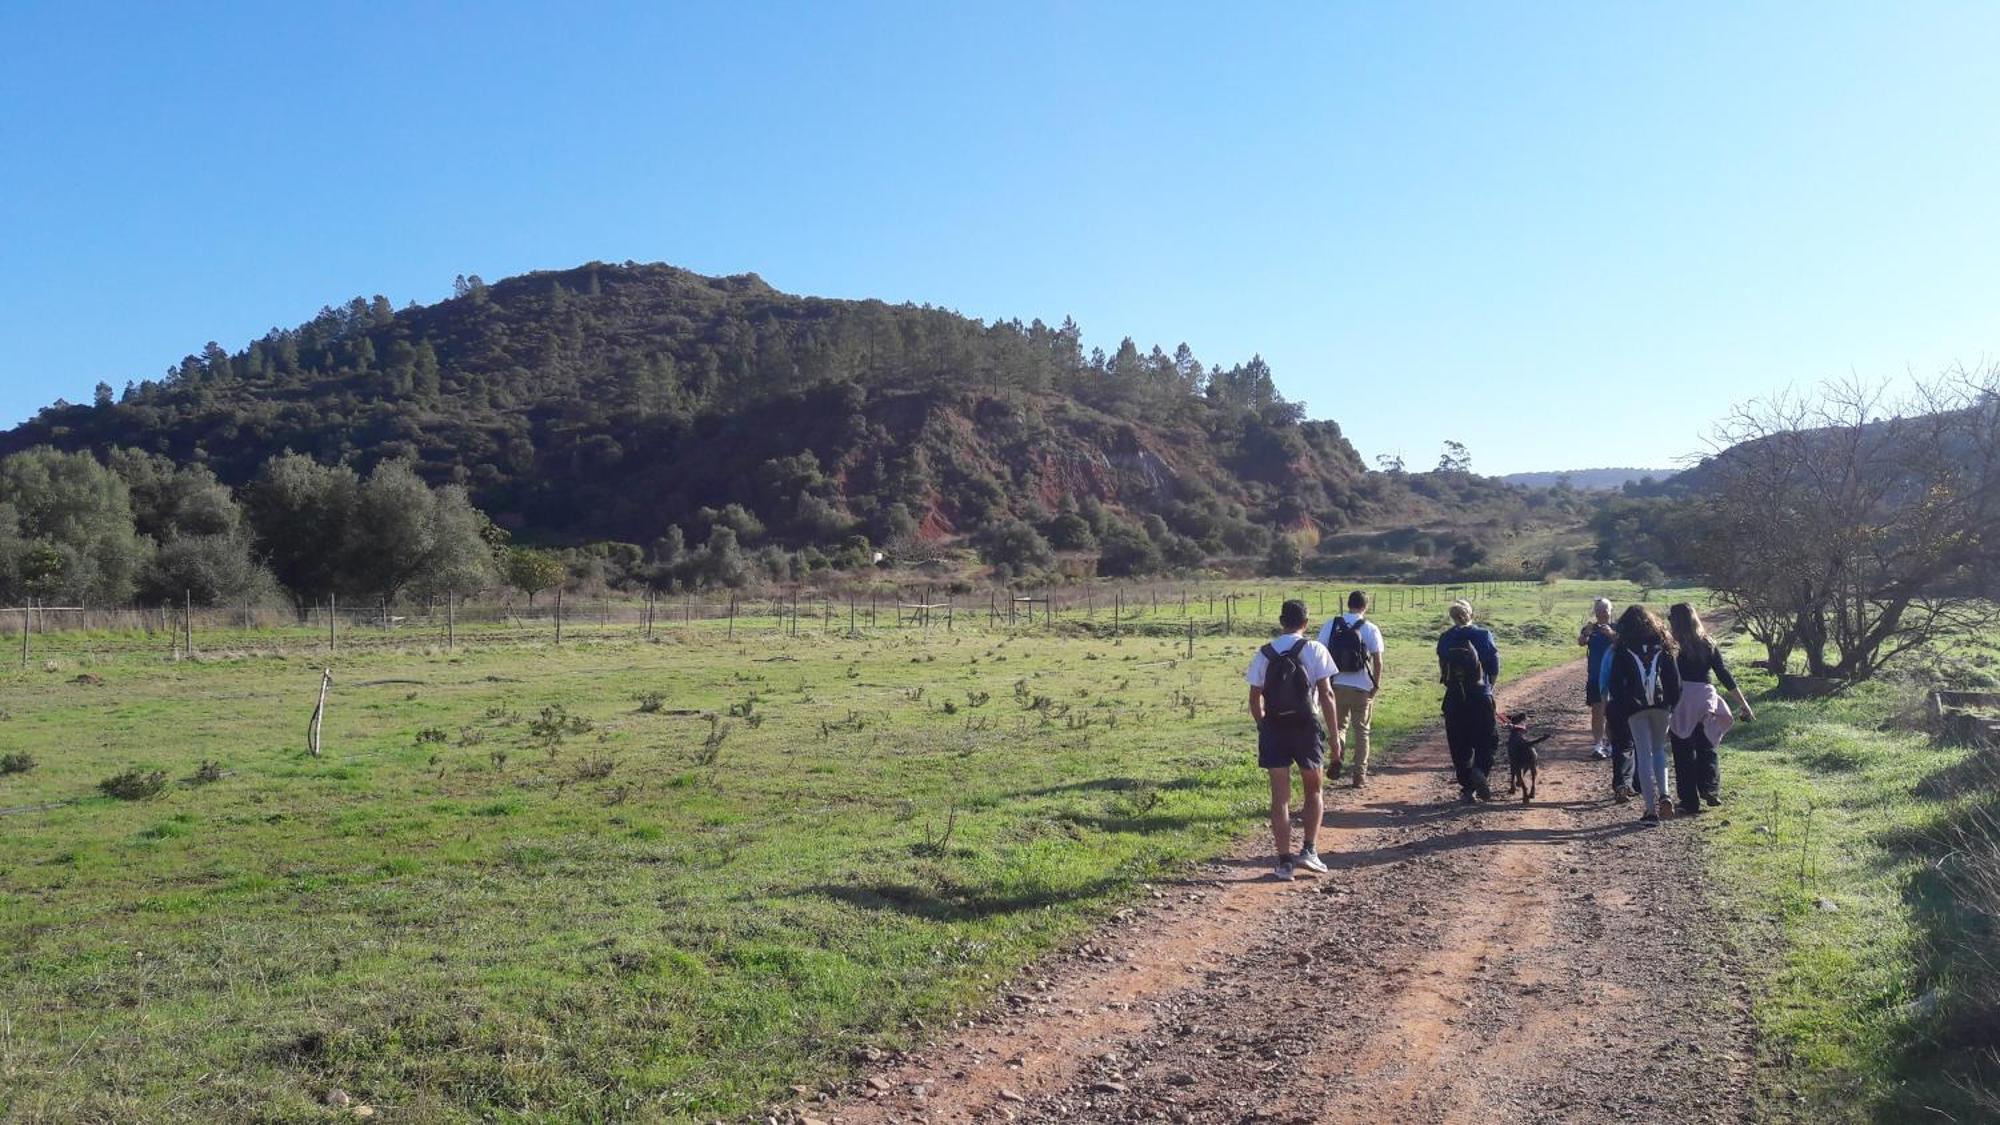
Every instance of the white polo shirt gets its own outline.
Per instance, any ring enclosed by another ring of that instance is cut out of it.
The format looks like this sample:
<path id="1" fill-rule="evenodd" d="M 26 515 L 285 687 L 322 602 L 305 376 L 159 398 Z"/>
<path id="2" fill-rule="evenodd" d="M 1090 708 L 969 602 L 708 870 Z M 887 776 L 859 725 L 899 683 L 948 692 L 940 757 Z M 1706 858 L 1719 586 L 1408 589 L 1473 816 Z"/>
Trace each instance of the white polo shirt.
<path id="1" fill-rule="evenodd" d="M 1329 619 L 1321 629 L 1318 640 L 1322 646 L 1330 645 L 1334 621 L 1343 619 L 1352 624 L 1358 625 L 1357 631 L 1365 652 L 1372 655 L 1380 655 L 1384 650 L 1383 638 L 1380 630 L 1374 623 L 1355 613 L 1347 612 L 1334 619 Z M 1336 687 L 1348 687 L 1367 691 L 1374 687 L 1367 665 L 1362 669 L 1353 673 L 1336 672 L 1332 680 Z"/>

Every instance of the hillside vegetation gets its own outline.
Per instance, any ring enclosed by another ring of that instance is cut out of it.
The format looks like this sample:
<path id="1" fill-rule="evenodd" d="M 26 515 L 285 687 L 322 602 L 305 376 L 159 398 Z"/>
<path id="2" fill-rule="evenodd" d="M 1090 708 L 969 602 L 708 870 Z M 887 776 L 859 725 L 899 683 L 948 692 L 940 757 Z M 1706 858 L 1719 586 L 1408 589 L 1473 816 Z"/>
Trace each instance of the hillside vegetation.
<path id="1" fill-rule="evenodd" d="M 1463 459 L 1427 473 L 1368 472 L 1336 422 L 1307 420 L 1258 357 L 1227 367 L 1125 341 L 1113 352 L 1085 351 L 1074 323 L 979 322 L 938 308 L 788 296 L 751 275 L 713 279 L 664 265 L 592 265 L 493 283 L 462 278 L 450 300 L 396 310 L 386 298 L 357 299 L 232 351 L 214 343 L 155 380 L 99 389 L 93 405 L 55 404 L 0 438 L 0 456 L 48 446 L 111 462 L 135 449 L 248 495 L 288 451 L 366 478 L 381 464 L 404 464 L 430 486 L 455 488 L 517 542 L 548 545 L 619 544 L 617 575 L 655 585 L 730 585 L 867 562 L 872 547 L 893 546 L 899 559 L 931 558 L 937 544 L 959 544 L 1011 573 L 1054 569 L 1062 552 L 1081 554 L 1085 573 L 1128 574 L 1194 568 L 1229 559 L 1246 569 L 1354 573 L 1371 559 L 1312 555 L 1325 536 L 1345 529 L 1478 523 L 1482 530 L 1429 537 L 1434 550 L 1405 552 L 1377 574 L 1457 574 L 1485 563 L 1499 540 L 1533 527 L 1577 526 L 1581 500 L 1529 508 L 1528 493 L 1471 473 Z M 288 553 L 251 520 L 258 562 Z"/>

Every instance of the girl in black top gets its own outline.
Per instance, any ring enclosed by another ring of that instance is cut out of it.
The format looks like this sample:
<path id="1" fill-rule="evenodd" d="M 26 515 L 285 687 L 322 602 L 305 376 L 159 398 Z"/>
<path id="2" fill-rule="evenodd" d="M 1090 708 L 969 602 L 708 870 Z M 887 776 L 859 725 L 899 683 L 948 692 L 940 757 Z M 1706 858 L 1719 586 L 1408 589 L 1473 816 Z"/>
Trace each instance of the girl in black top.
<path id="1" fill-rule="evenodd" d="M 1670 731 L 1676 788 L 1682 813 L 1699 813 L 1702 804 L 1719 805 L 1719 759 L 1715 748 L 1737 714 L 1746 722 L 1755 717 L 1724 660 L 1719 647 L 1706 632 L 1697 613 L 1690 603 L 1673 604 L 1669 612 L 1670 629 L 1676 647 L 1675 664 L 1684 688 Z M 1716 681 L 1729 694 L 1735 713 L 1714 693 Z"/>
<path id="2" fill-rule="evenodd" d="M 1632 737 L 1638 786 L 1645 803 L 1641 821 L 1652 822 L 1675 813 L 1675 802 L 1665 794 L 1670 744 L 1669 736 L 1670 716 L 1681 696 L 1681 685 L 1677 670 L 1675 644 L 1664 622 L 1644 606 L 1634 605 L 1628 608 L 1617 625 L 1618 638 L 1610 655 L 1611 665 L 1607 696 L 1607 712 L 1614 706 L 1625 718 Z"/>

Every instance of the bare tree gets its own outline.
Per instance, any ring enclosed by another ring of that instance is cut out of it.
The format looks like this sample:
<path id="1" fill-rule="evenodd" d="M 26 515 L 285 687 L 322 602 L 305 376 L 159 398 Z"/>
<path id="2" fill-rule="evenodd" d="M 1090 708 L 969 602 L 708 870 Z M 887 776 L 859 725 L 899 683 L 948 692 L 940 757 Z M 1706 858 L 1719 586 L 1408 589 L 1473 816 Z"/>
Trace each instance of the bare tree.
<path id="1" fill-rule="evenodd" d="M 1858 679 L 1925 645 L 1984 625 L 1993 618 L 1995 559 L 2000 553 L 2000 368 L 1951 371 L 1892 401 L 1884 386 L 1854 381 L 1828 383 L 1811 395 L 1788 393 L 1740 406 L 1717 430 L 1718 451 L 1697 473 L 1705 491 L 1692 552 L 1712 588 L 1767 649 L 1772 667 L 1780 669 L 1796 650 L 1814 675 Z"/>

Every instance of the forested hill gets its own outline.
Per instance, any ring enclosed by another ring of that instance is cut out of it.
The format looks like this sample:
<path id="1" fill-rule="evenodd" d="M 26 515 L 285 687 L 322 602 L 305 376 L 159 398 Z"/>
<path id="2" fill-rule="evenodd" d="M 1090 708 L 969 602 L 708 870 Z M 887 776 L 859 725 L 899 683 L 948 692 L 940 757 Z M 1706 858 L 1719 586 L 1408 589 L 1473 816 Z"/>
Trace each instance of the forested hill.
<path id="1" fill-rule="evenodd" d="M 769 541 L 800 546 L 864 533 L 874 541 L 972 531 L 1014 515 L 1042 524 L 1076 503 L 1161 517 L 1191 555 L 1259 552 L 1274 528 L 1334 527 L 1410 495 L 1384 474 L 1368 474 L 1335 422 L 1311 422 L 1279 394 L 1263 361 L 1206 367 L 1185 349 L 1083 354 L 1074 324 L 985 323 L 936 308 L 791 296 L 750 275 L 714 279 L 664 265 L 592 265 L 494 282 L 461 278 L 453 298 L 421 308 L 359 298 L 234 351 L 212 344 L 159 379 L 99 390 L 94 405 L 57 404 L 0 437 L 0 454 L 42 445 L 107 454 L 121 445 L 207 465 L 227 484 L 242 485 L 285 449 L 365 470 L 386 459 L 410 460 L 431 483 L 462 482 L 492 519 L 528 542 L 655 541 L 677 527 L 691 545 L 719 523 L 738 524 Z"/>

